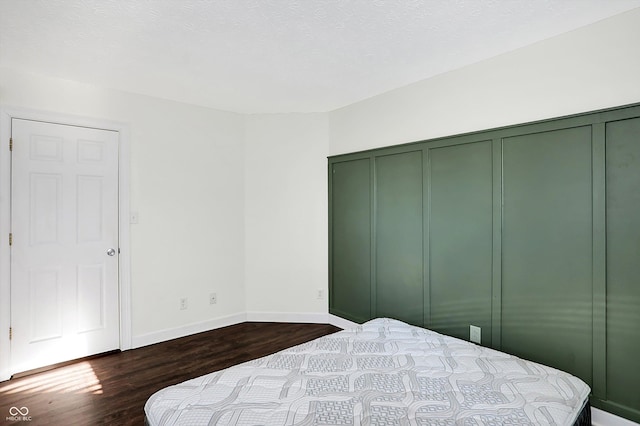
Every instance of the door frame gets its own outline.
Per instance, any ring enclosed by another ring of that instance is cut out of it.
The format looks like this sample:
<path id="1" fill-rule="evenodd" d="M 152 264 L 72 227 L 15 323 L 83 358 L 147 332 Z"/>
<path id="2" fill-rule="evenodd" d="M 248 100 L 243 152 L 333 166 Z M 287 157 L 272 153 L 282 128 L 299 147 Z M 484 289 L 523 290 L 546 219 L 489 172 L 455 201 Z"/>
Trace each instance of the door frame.
<path id="1" fill-rule="evenodd" d="M 119 132 L 118 176 L 119 206 L 118 216 L 119 240 L 119 274 L 118 279 L 119 301 L 119 350 L 132 349 L 131 299 L 130 230 L 130 133 L 129 124 L 107 120 L 13 107 L 0 107 L 0 381 L 10 379 L 10 348 L 9 329 L 11 320 L 10 275 L 10 251 L 8 241 L 11 218 L 11 179 L 9 141 L 11 134 L 11 120 L 15 118 L 67 125 L 87 127 Z"/>

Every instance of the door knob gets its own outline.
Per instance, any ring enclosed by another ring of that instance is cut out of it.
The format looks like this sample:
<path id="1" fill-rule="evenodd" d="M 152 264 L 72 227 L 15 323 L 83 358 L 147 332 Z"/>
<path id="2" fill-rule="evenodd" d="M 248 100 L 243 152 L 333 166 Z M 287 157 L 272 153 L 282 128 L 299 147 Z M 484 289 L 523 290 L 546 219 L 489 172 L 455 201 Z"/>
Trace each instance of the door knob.
<path id="1" fill-rule="evenodd" d="M 116 254 L 116 250 L 114 248 L 110 248 L 107 250 L 107 254 L 110 256 L 114 256 Z"/>

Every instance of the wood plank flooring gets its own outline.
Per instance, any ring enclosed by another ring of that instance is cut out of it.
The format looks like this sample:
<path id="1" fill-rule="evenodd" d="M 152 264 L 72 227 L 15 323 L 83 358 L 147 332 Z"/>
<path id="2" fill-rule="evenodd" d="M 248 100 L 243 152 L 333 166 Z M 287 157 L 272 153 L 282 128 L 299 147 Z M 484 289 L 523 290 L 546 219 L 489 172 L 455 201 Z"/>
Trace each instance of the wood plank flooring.
<path id="1" fill-rule="evenodd" d="M 247 322 L 137 349 L 76 362 L 48 371 L 34 374 L 0 383 L 0 424 L 28 425 L 144 425 L 144 403 L 155 392 L 161 388 L 285 349 L 340 330 L 332 325 L 319 324 L 263 323 Z M 20 422 L 7 420 L 11 407 L 28 407 L 31 422 Z"/>

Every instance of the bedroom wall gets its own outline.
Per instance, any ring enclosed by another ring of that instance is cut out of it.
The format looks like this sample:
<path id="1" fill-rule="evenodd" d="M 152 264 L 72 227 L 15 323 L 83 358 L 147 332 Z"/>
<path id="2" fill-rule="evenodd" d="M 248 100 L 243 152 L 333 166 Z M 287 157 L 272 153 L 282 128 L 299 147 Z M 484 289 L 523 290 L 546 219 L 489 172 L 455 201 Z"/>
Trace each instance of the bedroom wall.
<path id="1" fill-rule="evenodd" d="M 272 115 L 248 115 L 245 120 L 245 241 L 246 259 L 245 263 L 247 308 L 249 320 L 280 320 L 326 322 L 327 304 L 327 201 L 326 158 L 328 154 L 328 127 L 327 114 L 276 114 Z M 319 289 L 323 294 L 318 297 Z"/>
<path id="2" fill-rule="evenodd" d="M 245 312 L 244 277 L 244 219 L 242 213 L 244 207 L 243 121 L 240 115 L 60 80 L 8 69 L 0 69 L 0 105 L 9 106 L 123 122 L 130 124 L 130 148 L 131 170 L 130 194 L 131 210 L 139 212 L 139 223 L 131 225 L 132 301 L 132 331 L 134 346 L 172 337 L 172 332 L 190 325 L 210 324 L 211 320 Z M 208 293 L 217 292 L 218 304 L 212 307 L 208 302 Z M 179 310 L 180 297 L 188 297 L 188 310 Z"/>
<path id="3" fill-rule="evenodd" d="M 330 113 L 330 154 L 334 155 L 440 137 L 529 122 L 640 102 L 640 56 L 637 49 L 637 42 L 640 38 L 640 9 L 632 11 L 595 24 L 510 53 L 365 100 Z M 637 405 L 628 404 L 624 406 L 618 401 L 609 403 L 606 409 L 629 418 L 638 419 Z M 617 331 L 625 331 L 624 325 Z"/>
<path id="4" fill-rule="evenodd" d="M 640 8 L 631 11 L 551 39 L 454 71 L 437 76 L 348 106 L 330 113 L 330 154 L 333 155 L 492 128 L 640 102 L 640 59 L 637 42 L 640 38 Z"/>

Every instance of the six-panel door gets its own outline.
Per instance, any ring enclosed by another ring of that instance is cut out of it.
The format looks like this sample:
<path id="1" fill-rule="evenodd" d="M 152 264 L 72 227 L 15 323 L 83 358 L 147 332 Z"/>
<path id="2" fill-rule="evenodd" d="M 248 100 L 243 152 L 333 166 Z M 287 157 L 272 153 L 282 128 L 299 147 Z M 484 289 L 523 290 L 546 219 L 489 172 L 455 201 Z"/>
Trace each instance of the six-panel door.
<path id="1" fill-rule="evenodd" d="M 11 343 L 11 372 L 14 373 L 119 348 L 118 284 L 118 132 L 16 119 L 12 119 L 13 154 L 12 159 L 12 222 L 13 244 L 11 248 L 11 324 L 13 332 Z M 107 253 L 114 248 L 113 255 Z"/>

